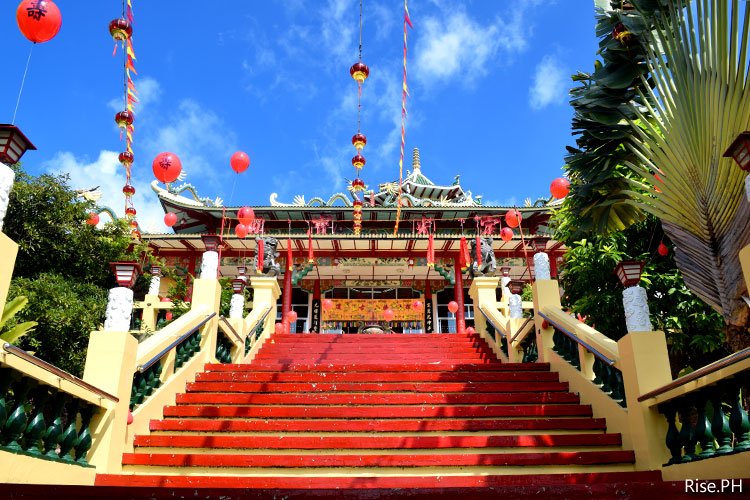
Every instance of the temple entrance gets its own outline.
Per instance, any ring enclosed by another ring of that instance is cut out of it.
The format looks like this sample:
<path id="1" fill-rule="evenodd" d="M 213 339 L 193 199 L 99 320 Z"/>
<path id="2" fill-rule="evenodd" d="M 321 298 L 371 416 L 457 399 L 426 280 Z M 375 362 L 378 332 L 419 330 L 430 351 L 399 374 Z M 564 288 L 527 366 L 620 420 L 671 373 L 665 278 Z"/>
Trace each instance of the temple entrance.
<path id="1" fill-rule="evenodd" d="M 395 286 L 376 287 L 366 286 L 354 286 L 346 288 L 338 287 L 324 293 L 323 297 L 331 300 L 333 305 L 329 311 L 323 311 L 321 329 L 322 333 L 421 333 L 425 332 L 423 308 L 416 311 L 413 306 L 415 300 L 424 301 L 421 293 L 410 288 Z M 386 316 L 385 310 L 393 311 L 393 318 L 389 320 Z"/>

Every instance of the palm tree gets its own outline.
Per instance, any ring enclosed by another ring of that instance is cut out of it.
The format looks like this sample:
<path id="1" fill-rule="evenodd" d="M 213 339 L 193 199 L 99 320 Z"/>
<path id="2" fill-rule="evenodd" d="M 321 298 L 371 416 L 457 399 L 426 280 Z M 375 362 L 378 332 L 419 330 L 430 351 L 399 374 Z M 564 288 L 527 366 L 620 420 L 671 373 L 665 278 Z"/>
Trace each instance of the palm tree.
<path id="1" fill-rule="evenodd" d="M 750 30 L 750 10 L 747 3 L 736 0 L 668 0 L 663 12 L 656 16 L 656 30 L 646 34 L 647 44 L 646 63 L 654 86 L 640 85 L 642 107 L 632 105 L 638 120 L 629 120 L 634 136 L 628 147 L 638 158 L 625 164 L 647 182 L 628 177 L 627 203 L 660 217 L 664 229 L 675 245 L 675 259 L 689 289 L 725 317 L 728 344 L 735 351 L 750 345 L 748 330 L 748 308 L 742 299 L 747 291 L 738 256 L 738 251 L 750 242 L 750 204 L 743 193 L 744 172 L 722 154 L 739 133 L 750 129 L 750 82 L 748 78 L 748 38 Z"/>

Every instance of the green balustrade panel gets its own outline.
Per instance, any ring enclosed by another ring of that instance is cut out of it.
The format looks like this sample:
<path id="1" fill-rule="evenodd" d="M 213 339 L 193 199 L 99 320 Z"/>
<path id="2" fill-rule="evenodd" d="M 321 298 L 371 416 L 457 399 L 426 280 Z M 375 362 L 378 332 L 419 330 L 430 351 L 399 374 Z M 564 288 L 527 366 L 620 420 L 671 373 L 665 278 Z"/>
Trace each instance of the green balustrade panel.
<path id="1" fill-rule="evenodd" d="M 522 345 L 523 350 L 524 354 L 522 358 L 522 363 L 533 363 L 538 360 L 538 356 L 536 339 L 536 335 L 527 335 L 526 338 L 527 340 Z"/>
<path id="2" fill-rule="evenodd" d="M 257 341 L 263 333 L 264 329 L 265 318 L 259 322 L 259 323 L 256 329 L 254 336 L 255 341 Z"/>
<path id="3" fill-rule="evenodd" d="M 220 332 L 217 336 L 216 348 L 215 355 L 216 359 L 221 363 L 227 364 L 232 362 L 231 353 L 232 348 L 233 344 L 225 335 Z"/>
<path id="4" fill-rule="evenodd" d="M 200 329 L 199 329 L 184 339 L 185 340 L 176 346 L 176 355 L 174 369 L 175 367 L 175 372 L 194 356 L 200 349 L 201 336 Z"/>
<path id="5" fill-rule="evenodd" d="M 53 387 L 42 384 L 20 372 L 7 368 L 0 368 L 0 450 L 46 460 L 61 462 L 89 467 L 86 456 L 92 445 L 92 439 L 89 427 L 93 414 L 101 409 L 87 402 Z"/>
<path id="6" fill-rule="evenodd" d="M 130 409 L 134 410 L 137 406 L 141 404 L 161 385 L 162 361 L 159 359 L 147 369 L 142 372 L 138 371 L 134 374 L 132 388 L 131 387 Z"/>

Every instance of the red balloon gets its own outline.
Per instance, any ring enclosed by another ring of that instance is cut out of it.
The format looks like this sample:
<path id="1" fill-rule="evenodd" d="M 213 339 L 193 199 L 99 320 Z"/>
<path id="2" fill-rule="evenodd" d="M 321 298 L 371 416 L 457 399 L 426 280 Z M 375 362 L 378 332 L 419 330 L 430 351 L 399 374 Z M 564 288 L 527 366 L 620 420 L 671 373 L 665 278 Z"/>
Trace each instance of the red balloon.
<path id="1" fill-rule="evenodd" d="M 658 247 L 658 251 L 659 255 L 664 256 L 666 256 L 669 252 L 669 250 L 667 246 L 662 242 Z"/>
<path id="2" fill-rule="evenodd" d="M 512 229 L 508 227 L 506 227 L 502 229 L 500 233 L 502 241 L 509 241 L 513 238 L 513 234 L 514 234 Z"/>
<path id="3" fill-rule="evenodd" d="M 127 418 L 127 425 L 131 425 L 133 423 L 134 419 L 132 412 L 132 410 L 129 410 Z"/>
<path id="4" fill-rule="evenodd" d="M 164 152 L 156 156 L 152 164 L 153 173 L 158 180 L 165 183 L 169 183 L 175 181 L 181 173 L 181 163 L 178 157 L 174 153 Z"/>
<path id="5" fill-rule="evenodd" d="M 165 214 L 164 221 L 166 226 L 171 227 L 177 222 L 177 218 L 176 214 L 172 212 L 167 212 L 169 213 Z"/>
<path id="6" fill-rule="evenodd" d="M 243 152 L 239 151 L 232 155 L 230 162 L 231 167 L 235 172 L 240 173 L 245 171 L 249 166 L 250 160 L 247 154 Z"/>
<path id="7" fill-rule="evenodd" d="M 564 198 L 568 194 L 569 190 L 569 181 L 564 178 L 558 178 L 553 180 L 550 187 L 551 193 L 553 197 L 559 199 Z"/>
<path id="8" fill-rule="evenodd" d="M 448 303 L 448 308 L 450 312 L 455 314 L 458 310 L 459 307 L 457 303 L 458 302 L 452 301 Z"/>
<path id="9" fill-rule="evenodd" d="M 297 315 L 296 311 L 291 310 L 287 313 L 286 318 L 289 323 L 294 323 L 297 319 L 298 315 Z"/>
<path id="10" fill-rule="evenodd" d="M 91 213 L 87 221 L 87 224 L 95 226 L 99 223 L 100 219 L 99 215 L 95 213 Z"/>
<path id="11" fill-rule="evenodd" d="M 168 297 L 164 297 L 159 300 L 162 302 L 171 302 L 171 299 Z"/>
<path id="12" fill-rule="evenodd" d="M 168 311 L 165 316 L 165 317 L 167 321 L 171 321 L 173 317 L 173 313 L 170 311 Z"/>
<path id="13" fill-rule="evenodd" d="M 275 333 L 279 334 L 284 333 L 284 325 L 281 323 L 276 323 L 275 326 Z"/>
<path id="14" fill-rule="evenodd" d="M 333 306 L 333 301 L 330 299 L 324 299 L 322 302 L 322 307 L 325 311 L 329 311 Z"/>
<path id="15" fill-rule="evenodd" d="M 415 300 L 412 304 L 413 309 L 417 311 L 421 311 L 423 307 L 423 303 L 419 300 Z"/>
<path id="16" fill-rule="evenodd" d="M 235 234 L 240 238 L 244 238 L 247 236 L 248 232 L 248 227 L 243 224 L 238 224 L 235 229 Z"/>
<path id="17" fill-rule="evenodd" d="M 251 224 L 254 220 L 255 216 L 253 209 L 249 207 L 242 207 L 238 212 L 237 217 L 241 224 L 243 224 L 247 226 Z"/>
<path id="18" fill-rule="evenodd" d="M 386 321 L 391 321 L 394 319 L 395 315 L 394 311 L 392 309 L 388 308 L 383 311 L 383 316 Z"/>
<path id="19" fill-rule="evenodd" d="M 522 219 L 522 214 L 514 209 L 507 212 L 505 218 L 506 222 L 509 226 L 514 228 L 519 226 Z"/>
<path id="20" fill-rule="evenodd" d="M 475 329 L 473 327 L 469 326 L 470 327 L 467 327 L 465 331 L 466 331 L 467 334 L 473 334 L 475 333 Z"/>
<path id="21" fill-rule="evenodd" d="M 19 5 L 16 12 L 17 25 L 24 36 L 34 43 L 43 43 L 53 38 L 59 31 L 61 24 L 61 14 L 58 8 L 52 0 L 23 0 Z"/>

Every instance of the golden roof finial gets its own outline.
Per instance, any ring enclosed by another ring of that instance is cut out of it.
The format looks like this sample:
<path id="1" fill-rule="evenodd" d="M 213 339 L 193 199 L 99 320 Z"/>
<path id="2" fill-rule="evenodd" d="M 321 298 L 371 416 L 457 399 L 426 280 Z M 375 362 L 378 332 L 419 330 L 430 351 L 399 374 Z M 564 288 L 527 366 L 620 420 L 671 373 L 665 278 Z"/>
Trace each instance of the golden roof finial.
<path id="1" fill-rule="evenodd" d="M 417 170 L 421 168 L 420 161 L 419 152 L 418 148 L 414 148 L 413 151 L 413 170 Z"/>

